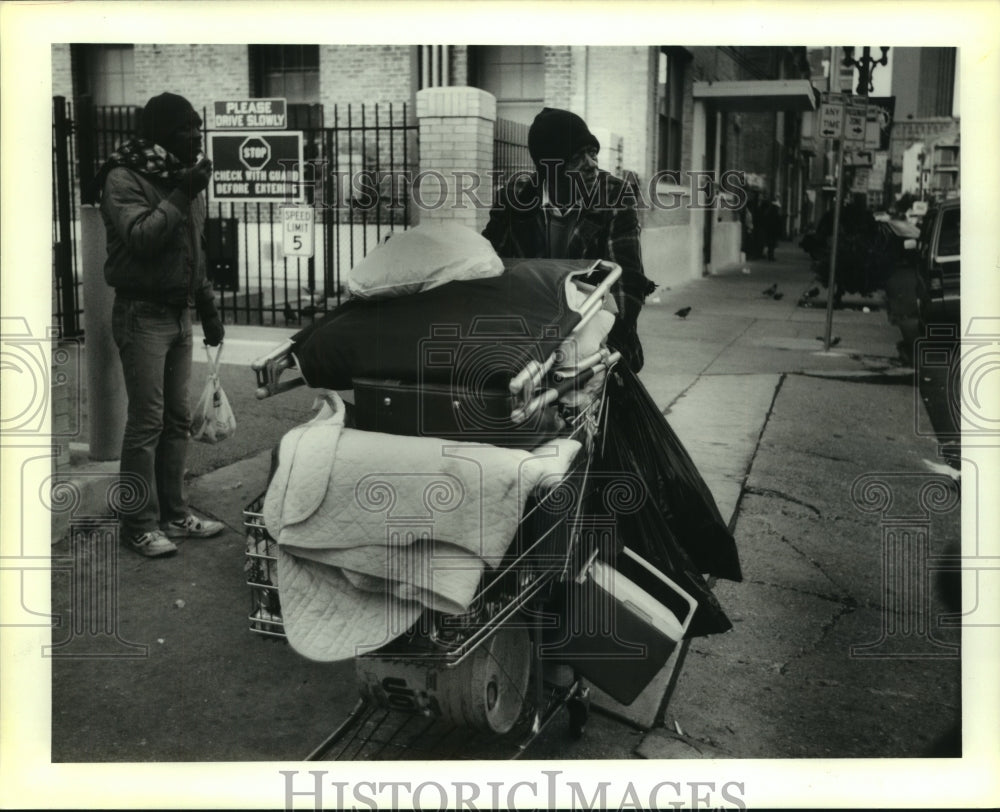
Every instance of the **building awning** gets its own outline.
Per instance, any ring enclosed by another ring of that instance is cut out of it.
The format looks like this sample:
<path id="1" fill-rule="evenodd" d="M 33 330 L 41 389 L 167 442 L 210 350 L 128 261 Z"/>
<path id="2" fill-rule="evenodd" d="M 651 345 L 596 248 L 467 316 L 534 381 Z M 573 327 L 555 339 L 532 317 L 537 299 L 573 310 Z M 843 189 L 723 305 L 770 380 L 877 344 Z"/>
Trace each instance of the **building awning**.
<path id="1" fill-rule="evenodd" d="M 808 111 L 818 109 L 818 94 L 808 79 L 795 80 L 758 80 L 711 82 L 696 81 L 693 85 L 693 99 L 711 103 L 713 109 L 722 112 L 741 112 Z"/>

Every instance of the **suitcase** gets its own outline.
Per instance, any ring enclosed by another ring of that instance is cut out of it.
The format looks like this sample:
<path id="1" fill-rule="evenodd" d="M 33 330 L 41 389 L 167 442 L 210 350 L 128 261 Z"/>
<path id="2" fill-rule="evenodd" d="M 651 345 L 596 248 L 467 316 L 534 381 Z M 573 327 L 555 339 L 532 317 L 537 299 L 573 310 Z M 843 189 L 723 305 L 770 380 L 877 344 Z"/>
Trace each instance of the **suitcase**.
<path id="1" fill-rule="evenodd" d="M 558 616 L 557 622 L 545 624 L 541 658 L 570 665 L 590 682 L 625 706 L 632 703 L 662 668 L 684 635 L 697 606 L 695 599 L 627 547 L 618 558 L 617 567 L 594 560 L 582 581 L 560 585 L 550 606 Z"/>
<path id="2" fill-rule="evenodd" d="M 354 382 L 355 424 L 358 429 L 400 435 L 436 437 L 451 440 L 487 443 L 503 447 L 531 449 L 559 435 L 565 427 L 554 403 L 540 410 L 522 422 L 515 424 L 510 415 L 517 404 L 510 392 L 497 390 L 477 390 L 442 384 L 417 384 L 392 381 L 355 378 Z"/>

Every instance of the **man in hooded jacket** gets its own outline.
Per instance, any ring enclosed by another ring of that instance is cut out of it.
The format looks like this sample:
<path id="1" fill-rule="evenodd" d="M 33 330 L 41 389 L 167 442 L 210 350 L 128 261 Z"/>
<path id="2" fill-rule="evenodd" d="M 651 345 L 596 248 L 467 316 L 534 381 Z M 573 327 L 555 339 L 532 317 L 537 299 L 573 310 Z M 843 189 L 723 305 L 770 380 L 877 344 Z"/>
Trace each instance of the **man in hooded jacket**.
<path id="1" fill-rule="evenodd" d="M 597 157 L 601 145 L 580 116 L 565 110 L 545 107 L 535 118 L 528 132 L 528 151 L 537 171 L 530 175 L 516 175 L 500 193 L 483 234 L 502 258 L 604 259 L 619 264 L 623 274 L 615 292 L 619 312 L 608 343 L 621 352 L 631 369 L 637 373 L 643 364 L 642 348 L 635 327 L 646 296 L 656 287 L 643 273 L 634 190 L 626 182 L 598 168 Z"/>
<path id="2" fill-rule="evenodd" d="M 206 212 L 204 194 L 211 175 L 211 162 L 201 156 L 201 120 L 189 102 L 178 94 L 164 93 L 150 99 L 143 111 L 141 136 L 122 144 L 100 170 L 96 180 L 107 237 L 106 282 L 116 290 L 112 314 L 112 333 L 120 354 L 128 400 L 128 406 L 120 468 L 123 488 L 136 494 L 136 509 L 120 516 L 124 544 L 143 556 L 154 557 L 172 554 L 178 549 L 172 539 L 215 536 L 223 530 L 223 524 L 190 514 L 183 482 L 190 422 L 188 390 L 192 356 L 192 308 L 198 313 L 207 345 L 219 346 L 225 334 L 206 272 L 202 241 Z"/>

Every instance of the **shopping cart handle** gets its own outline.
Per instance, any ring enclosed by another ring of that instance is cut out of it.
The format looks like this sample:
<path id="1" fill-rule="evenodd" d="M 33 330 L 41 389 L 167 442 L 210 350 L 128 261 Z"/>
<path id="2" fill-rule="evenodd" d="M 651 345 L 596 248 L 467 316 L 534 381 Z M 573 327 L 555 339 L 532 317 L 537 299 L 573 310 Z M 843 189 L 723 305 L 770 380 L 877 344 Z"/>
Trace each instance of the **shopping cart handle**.
<path id="1" fill-rule="evenodd" d="M 255 373 L 257 380 L 258 387 L 255 392 L 257 399 L 264 399 L 268 397 L 306 384 L 305 380 L 300 377 L 293 380 L 283 382 L 279 380 L 283 372 L 296 366 L 292 351 L 294 344 L 291 340 L 287 340 L 265 355 L 252 362 L 251 368 Z"/>
<path id="2" fill-rule="evenodd" d="M 292 380 L 281 382 L 277 382 L 270 386 L 261 386 L 257 388 L 255 394 L 257 399 L 261 400 L 274 395 L 302 386 L 306 384 L 305 380 L 300 377 Z"/>
<path id="3" fill-rule="evenodd" d="M 265 355 L 252 362 L 251 367 L 255 372 L 263 370 L 268 364 L 283 359 L 288 359 L 290 364 L 290 353 L 295 344 L 291 340 L 287 340 L 278 345 Z"/>

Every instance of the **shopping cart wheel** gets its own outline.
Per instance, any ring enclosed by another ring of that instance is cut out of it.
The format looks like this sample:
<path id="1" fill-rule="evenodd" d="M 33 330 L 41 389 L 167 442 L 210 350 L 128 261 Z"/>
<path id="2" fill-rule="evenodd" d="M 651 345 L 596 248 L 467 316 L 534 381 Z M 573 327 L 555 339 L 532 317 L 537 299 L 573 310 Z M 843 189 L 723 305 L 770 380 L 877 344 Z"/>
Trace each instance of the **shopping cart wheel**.
<path id="1" fill-rule="evenodd" d="M 580 739 L 584 734 L 587 721 L 589 717 L 590 702 L 588 693 L 583 693 L 575 696 L 567 701 L 567 709 L 569 717 L 569 729 L 571 737 L 575 739 Z"/>

